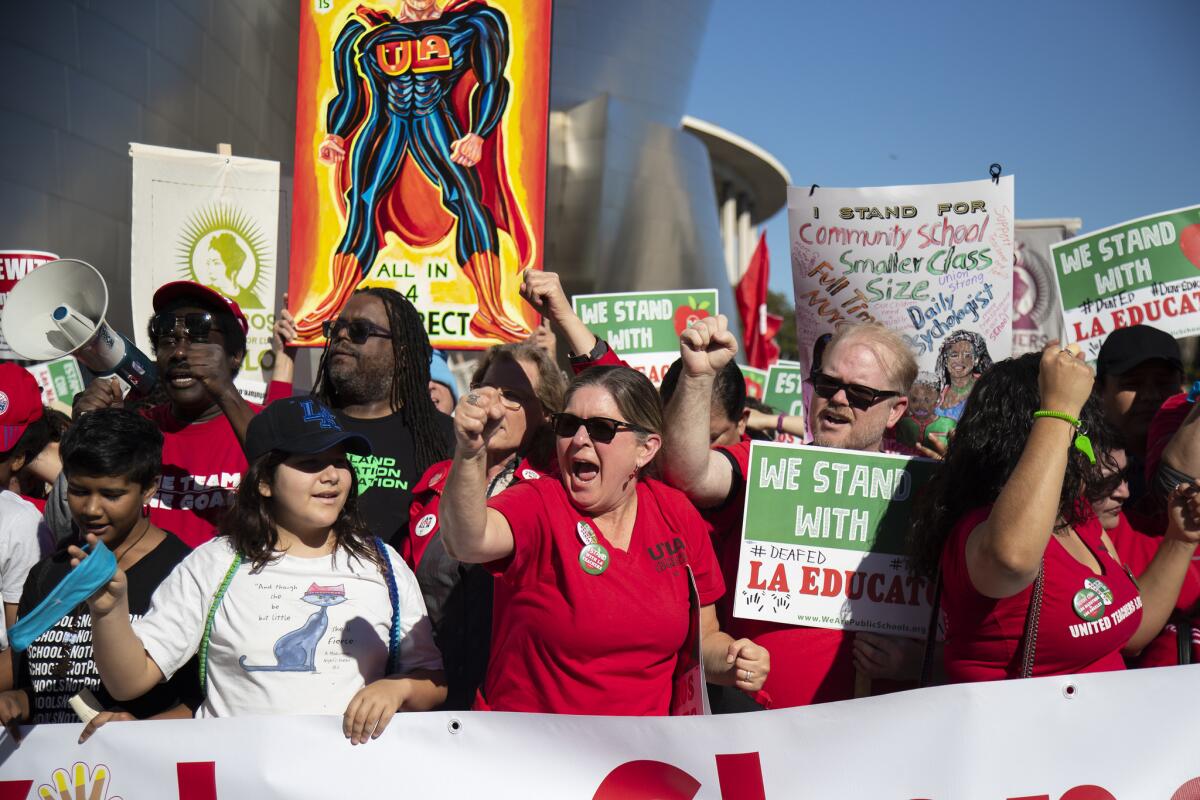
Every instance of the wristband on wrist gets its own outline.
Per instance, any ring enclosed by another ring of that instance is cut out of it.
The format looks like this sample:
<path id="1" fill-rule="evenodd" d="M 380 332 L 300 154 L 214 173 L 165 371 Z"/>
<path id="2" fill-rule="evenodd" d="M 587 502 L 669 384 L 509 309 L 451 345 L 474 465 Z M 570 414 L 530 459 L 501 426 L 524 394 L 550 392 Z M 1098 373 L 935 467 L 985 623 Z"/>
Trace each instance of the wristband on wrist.
<path id="1" fill-rule="evenodd" d="M 783 425 L 786 414 L 780 413 L 777 418 L 777 421 L 775 429 L 777 434 L 782 434 L 784 431 Z"/>
<path id="2" fill-rule="evenodd" d="M 1073 426 L 1076 430 L 1076 435 L 1074 441 L 1074 447 L 1086 456 L 1091 464 L 1096 464 L 1096 459 L 1093 447 L 1084 427 L 1079 419 L 1063 412 L 1044 410 L 1039 410 L 1033 413 L 1034 419 L 1041 418 L 1050 418 L 1062 420 Z"/>

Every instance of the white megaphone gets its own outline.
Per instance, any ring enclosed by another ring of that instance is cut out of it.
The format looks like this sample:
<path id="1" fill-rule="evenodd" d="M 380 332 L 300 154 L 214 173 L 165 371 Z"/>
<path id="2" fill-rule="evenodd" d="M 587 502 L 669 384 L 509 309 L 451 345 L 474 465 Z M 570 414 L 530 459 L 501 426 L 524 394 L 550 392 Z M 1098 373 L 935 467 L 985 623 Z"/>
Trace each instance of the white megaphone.
<path id="1" fill-rule="evenodd" d="M 157 380 L 155 363 L 123 335 L 113 330 L 105 321 L 108 304 L 107 286 L 99 272 L 90 264 L 74 259 L 61 259 L 43 264 L 32 270 L 12 288 L 6 299 L 0 329 L 12 350 L 25 359 L 41 362 L 71 354 L 97 375 L 118 375 L 138 394 L 148 395 Z"/>

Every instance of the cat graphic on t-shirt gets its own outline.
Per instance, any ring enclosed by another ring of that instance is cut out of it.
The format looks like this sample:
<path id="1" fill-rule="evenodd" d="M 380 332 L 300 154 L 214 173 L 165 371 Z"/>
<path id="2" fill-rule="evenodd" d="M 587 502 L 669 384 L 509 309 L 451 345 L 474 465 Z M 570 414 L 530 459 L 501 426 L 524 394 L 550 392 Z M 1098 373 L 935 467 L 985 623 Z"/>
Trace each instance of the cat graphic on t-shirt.
<path id="1" fill-rule="evenodd" d="M 284 634 L 276 642 L 273 649 L 277 664 L 273 665 L 247 665 L 245 654 L 238 659 L 240 664 L 245 671 L 315 671 L 315 659 L 316 649 L 328 627 L 327 608 L 346 601 L 344 584 L 325 587 L 313 583 L 302 597 L 303 601 L 319 607 L 300 628 Z"/>

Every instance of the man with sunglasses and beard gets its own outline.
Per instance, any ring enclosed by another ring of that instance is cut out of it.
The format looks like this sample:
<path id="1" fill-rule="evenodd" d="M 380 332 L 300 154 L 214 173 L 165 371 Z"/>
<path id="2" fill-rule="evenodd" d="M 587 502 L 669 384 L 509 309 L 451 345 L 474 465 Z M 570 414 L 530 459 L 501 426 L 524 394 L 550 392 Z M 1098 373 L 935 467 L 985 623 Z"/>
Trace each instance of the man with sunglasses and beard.
<path id="1" fill-rule="evenodd" d="M 431 347 L 420 317 L 413 305 L 397 292 L 381 287 L 354 291 L 335 320 L 325 322 L 322 330 L 327 341 L 312 393 L 333 411 L 344 429 L 366 436 L 372 444 L 371 456 L 351 456 L 358 483 L 358 511 L 372 532 L 400 551 L 406 545 L 412 490 L 430 466 L 451 457 L 454 436 L 451 418 L 437 410 L 429 394 Z"/>
<path id="2" fill-rule="evenodd" d="M 682 373 L 666 410 L 662 466 L 666 481 L 681 490 L 708 518 L 730 515 L 739 520 L 745 503 L 750 446 L 747 440 L 729 447 L 710 448 L 707 432 L 715 378 L 735 356 L 739 347 L 723 315 L 696 321 L 681 334 Z M 899 336 L 879 324 L 841 326 L 828 344 L 819 367 L 809 378 L 814 392 L 809 416 L 815 445 L 871 452 L 884 450 L 886 432 L 898 423 L 907 408 L 908 393 L 918 371 L 914 357 Z M 729 618 L 720 620 L 732 636 L 752 639 L 772 653 L 773 669 L 761 691 L 748 694 L 763 708 L 782 708 L 853 698 L 856 670 L 871 678 L 916 677 L 922 646 L 916 640 Z M 737 558 L 722 558 L 722 568 L 729 586 L 736 581 Z M 741 536 L 738 525 L 713 529 L 714 540 Z M 738 548 L 715 540 L 716 552 L 737 554 Z"/>
<path id="3" fill-rule="evenodd" d="M 149 337 L 155 353 L 161 391 L 167 402 L 141 410 L 164 434 L 161 487 L 143 510 L 154 526 L 171 531 L 192 548 L 211 539 L 224 511 L 232 501 L 247 465 L 241 444 L 247 425 L 259 409 L 241 397 L 233 382 L 245 354 L 248 321 L 237 303 L 196 282 L 178 281 L 162 285 L 152 297 L 154 313 L 149 323 Z M 125 405 L 120 382 L 115 378 L 97 378 L 76 398 L 73 413 L 76 418 L 101 408 Z M 55 509 L 65 509 L 65 488 L 59 480 L 46 516 L 58 534 L 64 526 L 54 523 Z M 268 392 L 267 403 L 279 395 L 290 395 L 290 385 L 273 383 Z"/>

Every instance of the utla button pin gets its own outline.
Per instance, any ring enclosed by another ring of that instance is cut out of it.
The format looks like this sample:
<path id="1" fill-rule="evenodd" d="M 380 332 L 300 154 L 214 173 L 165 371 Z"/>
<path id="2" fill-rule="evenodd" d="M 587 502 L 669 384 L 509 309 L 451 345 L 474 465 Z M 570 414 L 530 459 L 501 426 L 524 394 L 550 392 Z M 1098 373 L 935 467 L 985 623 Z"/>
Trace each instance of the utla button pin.
<path id="1" fill-rule="evenodd" d="M 579 556 L 579 563 L 585 572 L 592 575 L 599 575 L 605 571 L 609 562 L 609 553 L 603 545 L 596 543 L 592 543 L 583 547 Z"/>

